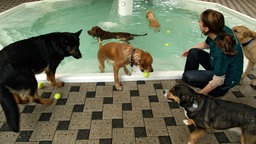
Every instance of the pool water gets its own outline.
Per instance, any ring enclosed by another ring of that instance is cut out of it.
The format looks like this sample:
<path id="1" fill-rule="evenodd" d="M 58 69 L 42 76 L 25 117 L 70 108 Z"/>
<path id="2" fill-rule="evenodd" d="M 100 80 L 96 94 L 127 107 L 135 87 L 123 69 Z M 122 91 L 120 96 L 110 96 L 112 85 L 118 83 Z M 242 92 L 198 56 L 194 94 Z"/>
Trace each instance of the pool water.
<path id="1" fill-rule="evenodd" d="M 206 38 L 201 35 L 198 24 L 199 14 L 207 8 L 214 7 L 208 3 L 200 3 L 195 1 L 185 0 L 160 0 L 156 1 L 148 0 L 134 0 L 133 11 L 133 16 L 118 16 L 117 7 L 117 0 L 60 0 L 58 1 L 45 1 L 28 3 L 0 14 L 0 49 L 5 46 L 15 41 L 42 34 L 59 31 L 75 32 L 83 28 L 80 38 L 80 47 L 83 57 L 78 60 L 71 57 L 65 58 L 57 69 L 57 74 L 74 74 L 99 73 L 97 57 L 98 45 L 97 41 L 87 34 L 87 30 L 97 25 L 101 27 L 105 30 L 115 32 L 119 31 L 139 34 L 148 33 L 148 36 L 137 37 L 129 42 L 134 46 L 150 53 L 154 60 L 153 65 L 154 71 L 183 71 L 186 58 L 181 57 L 183 51 L 204 40 Z M 213 8 L 220 11 L 225 15 L 227 26 L 232 27 L 236 25 L 244 25 L 255 30 L 255 23 L 248 21 L 242 16 L 238 16 L 238 13 L 217 6 Z M 152 10 L 161 25 L 161 31 L 156 33 L 148 27 L 148 22 L 145 16 L 147 10 Z M 112 72 L 112 66 L 106 63 L 106 72 Z M 104 44 L 108 42 L 118 40 L 107 40 L 102 42 Z"/>

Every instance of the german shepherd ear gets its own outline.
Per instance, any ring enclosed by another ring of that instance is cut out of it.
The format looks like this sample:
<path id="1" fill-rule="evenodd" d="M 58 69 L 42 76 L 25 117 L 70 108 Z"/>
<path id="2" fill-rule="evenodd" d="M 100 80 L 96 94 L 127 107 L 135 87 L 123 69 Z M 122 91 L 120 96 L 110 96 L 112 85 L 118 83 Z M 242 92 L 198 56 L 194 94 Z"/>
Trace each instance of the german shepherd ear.
<path id="1" fill-rule="evenodd" d="M 82 31 L 82 29 L 80 30 L 79 31 L 75 33 L 75 35 L 80 36 L 80 35 Z"/>

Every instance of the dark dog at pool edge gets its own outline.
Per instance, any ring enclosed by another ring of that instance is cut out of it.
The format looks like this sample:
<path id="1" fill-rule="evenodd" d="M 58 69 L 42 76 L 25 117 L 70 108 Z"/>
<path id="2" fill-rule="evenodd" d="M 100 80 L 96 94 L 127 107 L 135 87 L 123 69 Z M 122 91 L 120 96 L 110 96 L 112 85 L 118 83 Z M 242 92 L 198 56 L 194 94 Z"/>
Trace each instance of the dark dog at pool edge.
<path id="1" fill-rule="evenodd" d="M 198 138 L 202 137 L 207 134 L 208 129 L 215 129 L 222 130 L 232 128 L 240 128 L 242 133 L 241 138 L 241 144 L 256 144 L 256 108 L 247 105 L 214 98 L 197 93 L 191 88 L 184 84 L 178 84 L 168 91 L 165 95 L 168 100 L 173 100 L 178 103 L 182 107 L 185 109 L 188 120 L 183 120 L 184 124 L 189 125 L 193 124 L 197 129 L 191 133 L 189 137 L 189 144 L 195 144 Z"/>
<path id="2" fill-rule="evenodd" d="M 119 39 L 121 41 L 128 42 L 129 40 L 133 40 L 135 36 L 143 36 L 147 35 L 147 33 L 141 34 L 133 34 L 125 32 L 112 32 L 106 31 L 99 27 L 99 26 L 95 26 L 93 27 L 89 30 L 87 31 L 89 35 L 90 35 L 97 38 L 97 39 L 100 38 L 100 40 L 113 39 Z"/>
<path id="3" fill-rule="evenodd" d="M 30 100 L 37 103 L 41 104 L 48 105 L 52 103 L 52 99 L 44 99 L 39 96 L 37 86 L 37 81 L 34 75 L 45 71 L 47 78 L 53 86 L 60 87 L 65 84 L 62 82 L 56 82 L 55 77 L 55 73 L 57 68 L 59 64 L 65 57 L 72 56 L 77 59 L 82 58 L 79 48 L 80 43 L 79 36 L 82 30 L 75 33 L 63 32 L 57 32 L 38 36 L 18 41 L 11 44 L 3 48 L 0 52 L 0 102 L 6 117 L 7 122 L 10 129 L 15 132 L 19 132 L 19 117 L 18 104 L 25 104 Z"/>

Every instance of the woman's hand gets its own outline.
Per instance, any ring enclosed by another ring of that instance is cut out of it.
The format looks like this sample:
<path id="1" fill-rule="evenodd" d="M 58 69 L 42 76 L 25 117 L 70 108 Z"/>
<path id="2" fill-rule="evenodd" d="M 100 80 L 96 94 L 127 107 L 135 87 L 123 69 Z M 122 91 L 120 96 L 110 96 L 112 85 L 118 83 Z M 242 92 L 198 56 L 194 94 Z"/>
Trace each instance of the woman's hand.
<path id="1" fill-rule="evenodd" d="M 188 53 L 190 49 L 188 49 L 185 51 L 184 52 L 182 55 L 182 57 L 187 57 Z"/>

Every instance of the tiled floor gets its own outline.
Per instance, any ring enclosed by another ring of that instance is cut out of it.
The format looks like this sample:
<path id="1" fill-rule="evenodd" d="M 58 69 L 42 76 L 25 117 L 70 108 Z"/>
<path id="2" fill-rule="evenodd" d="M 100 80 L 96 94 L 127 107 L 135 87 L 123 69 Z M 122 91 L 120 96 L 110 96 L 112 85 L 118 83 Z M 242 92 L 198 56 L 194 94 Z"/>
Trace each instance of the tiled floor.
<path id="1" fill-rule="evenodd" d="M 53 98 L 54 93 L 59 92 L 62 94 L 62 98 L 58 100 L 54 100 L 53 104 L 49 106 L 45 106 L 34 104 L 20 105 L 21 117 L 21 132 L 15 133 L 8 131 L 4 114 L 0 107 L 0 143 L 9 144 L 74 144 L 99 144 L 121 144 L 119 143 L 130 144 L 136 143 L 145 144 L 183 144 L 187 143 L 187 136 L 194 128 L 185 126 L 181 121 L 185 118 L 183 110 L 174 102 L 167 102 L 163 96 L 163 91 L 169 89 L 177 83 L 181 83 L 181 80 L 158 80 L 154 81 L 141 81 L 123 82 L 124 91 L 115 91 L 111 82 L 79 83 L 67 83 L 63 88 L 56 88 L 46 84 L 44 88 L 39 90 L 43 97 L 48 98 Z M 256 96 L 255 89 L 250 86 L 251 79 L 255 79 L 256 72 L 252 70 L 252 74 L 241 81 L 241 85 L 235 87 L 222 98 L 224 99 L 244 103 L 255 107 L 256 103 Z M 227 131 L 215 131 L 203 138 L 199 140 L 198 144 L 238 144 L 240 139 L 239 135 L 234 132 L 226 130 Z M 14 6 L 19 3 L 24 2 L 24 0 L 10 1 L 6 1 L 0 0 L 0 10 L 3 11 Z M 233 0 L 240 3 L 240 5 L 226 1 L 220 1 L 216 0 L 215 2 L 224 2 L 235 9 L 245 4 L 252 6 L 255 2 L 251 0 Z M 255 18 L 255 10 L 249 8 L 243 12 Z"/>

